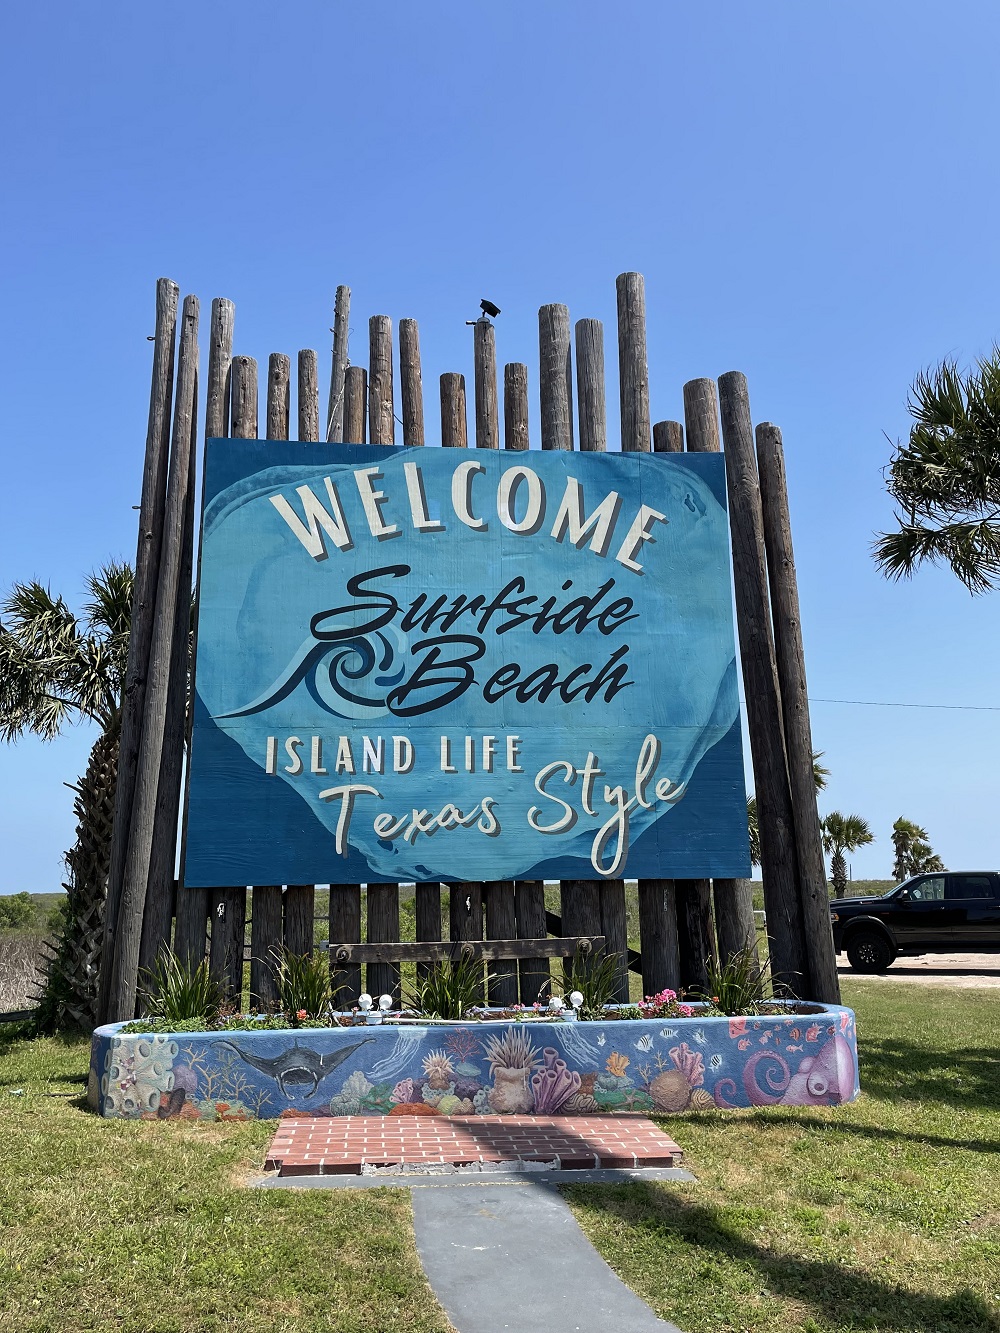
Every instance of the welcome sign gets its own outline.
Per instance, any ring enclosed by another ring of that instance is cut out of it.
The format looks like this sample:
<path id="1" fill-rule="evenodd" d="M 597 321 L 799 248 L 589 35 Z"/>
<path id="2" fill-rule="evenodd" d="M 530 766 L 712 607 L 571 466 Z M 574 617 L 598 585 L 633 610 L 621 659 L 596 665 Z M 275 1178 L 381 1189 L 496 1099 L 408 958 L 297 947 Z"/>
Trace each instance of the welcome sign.
<path id="1" fill-rule="evenodd" d="M 198 644 L 185 880 L 191 886 L 620 877 L 743 877 L 749 867 L 731 594 L 723 456 L 472 451 L 213 439 L 207 444 L 198 611 Z"/>

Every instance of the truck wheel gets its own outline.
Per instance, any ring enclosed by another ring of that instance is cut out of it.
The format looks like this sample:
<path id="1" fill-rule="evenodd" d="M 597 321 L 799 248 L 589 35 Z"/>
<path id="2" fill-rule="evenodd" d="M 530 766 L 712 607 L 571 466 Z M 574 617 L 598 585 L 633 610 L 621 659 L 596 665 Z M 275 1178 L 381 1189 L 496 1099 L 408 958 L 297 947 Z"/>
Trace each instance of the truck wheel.
<path id="1" fill-rule="evenodd" d="M 849 938 L 846 945 L 847 956 L 853 970 L 863 973 L 872 974 L 884 972 L 895 960 L 896 952 L 885 936 L 875 930 L 857 930 Z"/>

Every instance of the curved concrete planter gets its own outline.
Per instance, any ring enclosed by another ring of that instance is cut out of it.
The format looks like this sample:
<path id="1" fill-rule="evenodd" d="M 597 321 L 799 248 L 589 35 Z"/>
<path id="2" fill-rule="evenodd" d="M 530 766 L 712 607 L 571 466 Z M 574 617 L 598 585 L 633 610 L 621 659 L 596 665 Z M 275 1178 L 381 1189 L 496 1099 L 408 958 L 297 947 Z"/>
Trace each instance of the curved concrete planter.
<path id="1" fill-rule="evenodd" d="M 859 1092 L 854 1014 L 847 1008 L 828 1006 L 816 1014 L 736 1018 L 497 1022 L 146 1035 L 121 1033 L 121 1023 L 98 1028 L 93 1034 L 88 1094 L 91 1106 L 104 1116 L 124 1118 L 269 1119 L 283 1115 L 412 1115 L 656 1113 L 763 1105 L 830 1105 L 852 1100 Z"/>

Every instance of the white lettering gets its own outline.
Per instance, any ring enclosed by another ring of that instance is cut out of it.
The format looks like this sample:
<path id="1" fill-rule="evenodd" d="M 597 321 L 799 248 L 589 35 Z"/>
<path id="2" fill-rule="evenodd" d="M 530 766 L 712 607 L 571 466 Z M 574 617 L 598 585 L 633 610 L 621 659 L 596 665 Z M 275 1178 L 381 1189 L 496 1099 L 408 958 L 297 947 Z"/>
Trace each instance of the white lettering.
<path id="1" fill-rule="evenodd" d="M 352 549 L 353 543 L 336 487 L 329 476 L 324 481 L 332 512 L 328 512 L 321 501 L 308 485 L 297 487 L 296 492 L 302 502 L 305 524 L 296 514 L 288 500 L 282 495 L 270 496 L 270 501 L 308 553 L 317 561 L 327 559 L 328 552 L 324 538 L 324 532 L 331 538 L 335 546 L 342 551 Z"/>

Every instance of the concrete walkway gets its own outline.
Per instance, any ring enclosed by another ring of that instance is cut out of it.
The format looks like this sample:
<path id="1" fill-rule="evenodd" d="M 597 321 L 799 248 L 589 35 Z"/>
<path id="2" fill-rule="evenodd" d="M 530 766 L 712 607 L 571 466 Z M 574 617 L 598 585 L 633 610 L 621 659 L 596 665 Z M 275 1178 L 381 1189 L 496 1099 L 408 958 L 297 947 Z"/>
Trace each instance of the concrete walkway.
<path id="1" fill-rule="evenodd" d="M 431 1287 L 459 1333 L 606 1333 L 617 1328 L 633 1333 L 680 1333 L 676 1326 L 659 1319 L 612 1271 L 589 1243 L 557 1189 L 532 1177 L 521 1182 L 480 1186 L 471 1199 L 469 1191 L 430 1184 L 412 1191 L 414 1222 L 419 1255 Z"/>

